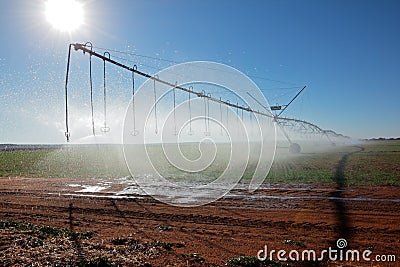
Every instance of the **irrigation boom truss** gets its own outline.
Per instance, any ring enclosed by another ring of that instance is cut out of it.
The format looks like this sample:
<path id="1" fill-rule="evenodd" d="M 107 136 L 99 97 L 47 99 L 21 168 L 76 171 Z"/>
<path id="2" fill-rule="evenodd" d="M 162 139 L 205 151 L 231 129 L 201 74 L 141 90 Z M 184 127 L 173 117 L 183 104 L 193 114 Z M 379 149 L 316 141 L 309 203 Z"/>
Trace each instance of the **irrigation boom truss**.
<path id="1" fill-rule="evenodd" d="M 302 120 L 280 116 L 287 108 L 300 94 L 305 89 L 305 85 L 288 104 L 283 106 L 277 106 L 265 107 L 256 99 L 248 93 L 248 94 L 264 108 L 267 112 L 262 112 L 258 110 L 251 109 L 250 107 L 245 107 L 232 103 L 228 100 L 226 101 L 213 97 L 209 94 L 192 90 L 191 87 L 186 88 L 170 82 L 161 79 L 156 75 L 151 75 L 137 70 L 137 66 L 130 67 L 112 59 L 110 53 L 106 52 L 102 55 L 94 51 L 92 43 L 88 42 L 84 44 L 76 43 L 69 44 L 65 85 L 65 122 L 66 130 L 65 135 L 68 143 L 70 138 L 69 123 L 68 98 L 68 86 L 71 57 L 71 48 L 73 47 L 75 51 L 81 51 L 90 55 L 90 78 L 91 100 L 92 122 L 92 129 L 93 135 L 95 135 L 93 115 L 93 96 L 91 68 L 92 68 L 91 57 L 94 56 L 104 61 L 104 99 L 105 101 L 105 61 L 132 72 L 132 75 L 136 74 L 154 81 L 188 93 L 189 95 L 192 94 L 205 99 L 211 101 L 234 108 L 238 110 L 246 111 L 255 114 L 273 119 L 282 131 L 291 145 L 292 152 L 300 152 L 300 146 L 292 142 L 285 129 L 285 128 L 294 130 L 306 134 L 317 134 L 325 136 L 331 141 L 330 137 L 339 137 L 348 138 L 331 130 L 325 130 L 312 123 Z M 109 131 L 105 120 L 103 129 L 101 130 L 105 132 Z M 277 111 L 280 110 L 278 115 L 272 113 L 272 111 Z M 104 113 L 106 114 L 106 105 L 104 101 Z"/>

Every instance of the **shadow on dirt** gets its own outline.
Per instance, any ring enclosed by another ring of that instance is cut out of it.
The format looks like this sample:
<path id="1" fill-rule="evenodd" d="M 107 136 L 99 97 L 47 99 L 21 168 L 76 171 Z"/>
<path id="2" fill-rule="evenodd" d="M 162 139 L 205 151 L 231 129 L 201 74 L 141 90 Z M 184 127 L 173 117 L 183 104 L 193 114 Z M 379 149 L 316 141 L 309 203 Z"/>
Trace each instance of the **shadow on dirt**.
<path id="1" fill-rule="evenodd" d="M 333 178 L 336 184 L 336 190 L 329 195 L 334 198 L 332 201 L 335 207 L 336 211 L 337 226 L 338 230 L 338 234 L 337 238 L 345 238 L 348 242 L 351 237 L 349 219 L 344 198 L 344 191 L 347 185 L 347 179 L 345 173 L 345 169 L 348 162 L 349 157 L 354 154 L 359 153 L 365 150 L 365 148 L 359 146 L 355 146 L 358 150 L 348 153 L 342 156 L 337 165 L 335 173 Z"/>
<path id="2" fill-rule="evenodd" d="M 73 244 L 74 247 L 77 252 L 79 262 L 80 261 L 85 261 L 85 254 L 83 250 L 79 239 L 77 236 L 73 236 L 72 238 Z M 74 209 L 72 201 L 71 203 L 70 201 L 68 210 L 69 212 L 69 218 L 68 216 L 69 223 L 69 227 L 72 232 L 74 231 L 74 222 L 73 211 Z"/>

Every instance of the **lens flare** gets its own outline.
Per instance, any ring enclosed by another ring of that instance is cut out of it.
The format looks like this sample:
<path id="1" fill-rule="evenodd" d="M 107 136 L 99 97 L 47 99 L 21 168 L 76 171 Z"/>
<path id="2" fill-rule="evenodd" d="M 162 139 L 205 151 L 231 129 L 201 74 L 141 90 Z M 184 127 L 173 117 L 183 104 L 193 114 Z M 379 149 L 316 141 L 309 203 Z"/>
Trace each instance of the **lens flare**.
<path id="1" fill-rule="evenodd" d="M 53 28 L 62 31 L 70 32 L 75 30 L 83 24 L 84 19 L 84 15 L 83 8 L 82 4 L 74 0 L 49 0 L 45 2 L 45 12 L 47 21 L 51 24 Z"/>

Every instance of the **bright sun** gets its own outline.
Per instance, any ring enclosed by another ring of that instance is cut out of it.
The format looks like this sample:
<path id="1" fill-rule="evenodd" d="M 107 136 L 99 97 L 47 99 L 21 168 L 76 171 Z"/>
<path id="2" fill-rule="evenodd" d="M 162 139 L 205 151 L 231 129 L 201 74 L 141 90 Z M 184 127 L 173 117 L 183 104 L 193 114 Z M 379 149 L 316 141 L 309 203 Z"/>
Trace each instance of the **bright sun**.
<path id="1" fill-rule="evenodd" d="M 47 0 L 45 3 L 45 12 L 47 20 L 54 28 L 61 31 L 65 31 L 70 32 L 75 30 L 82 25 L 83 21 L 84 14 L 82 4 L 74 0 Z"/>

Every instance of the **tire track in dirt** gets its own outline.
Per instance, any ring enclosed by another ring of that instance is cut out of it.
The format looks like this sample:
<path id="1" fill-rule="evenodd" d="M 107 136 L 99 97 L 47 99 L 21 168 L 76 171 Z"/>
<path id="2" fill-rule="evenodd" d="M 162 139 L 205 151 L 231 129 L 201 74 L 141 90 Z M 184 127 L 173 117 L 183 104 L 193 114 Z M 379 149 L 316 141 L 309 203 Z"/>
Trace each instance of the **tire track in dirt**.
<path id="1" fill-rule="evenodd" d="M 284 230 L 288 228 L 309 230 L 310 229 L 321 231 L 328 229 L 326 228 L 337 230 L 341 227 L 323 222 L 312 223 L 262 219 L 264 213 L 260 212 L 256 218 L 242 218 L 246 216 L 241 213 L 236 213 L 232 210 L 226 209 L 226 213 L 231 213 L 231 216 L 221 216 L 215 215 L 222 207 L 211 207 L 215 210 L 213 215 L 207 215 L 192 213 L 179 213 L 179 209 L 172 209 L 171 212 L 163 212 L 162 204 L 149 200 L 143 202 L 136 200 L 118 200 L 130 208 L 117 211 L 113 206 L 109 204 L 110 199 L 88 199 L 83 197 L 73 198 L 67 198 L 58 205 L 54 205 L 55 201 L 48 200 L 40 201 L 41 197 L 39 195 L 32 198 L 33 194 L 29 193 L 30 201 L 34 202 L 38 201 L 42 204 L 36 203 L 31 204 L 27 203 L 20 204 L 13 202 L 3 201 L 1 205 L 2 212 L 16 215 L 33 214 L 37 217 L 43 216 L 48 218 L 68 220 L 70 209 L 68 203 L 74 203 L 74 212 L 88 218 L 91 216 L 100 218 L 110 216 L 110 217 L 128 220 L 149 220 L 163 222 L 169 222 L 189 224 L 234 226 L 239 227 L 271 228 Z M 138 203 L 142 206 L 148 206 L 144 211 L 137 210 L 133 205 Z M 357 231 L 369 231 L 370 227 L 364 228 L 357 227 Z M 161 207 L 154 211 L 151 206 L 161 205 Z M 19 193 L 12 194 L 14 199 L 23 194 Z M 394 234 L 399 234 L 400 230 L 390 231 Z M 330 211 L 326 211 L 326 214 L 334 213 L 334 208 Z M 93 203 L 99 208 L 90 207 Z M 387 233 L 388 229 L 382 229 Z M 380 229 L 375 229 L 375 231 L 380 231 Z M 353 228 L 349 227 L 350 231 Z M 353 216 L 357 214 L 352 213 Z"/>

